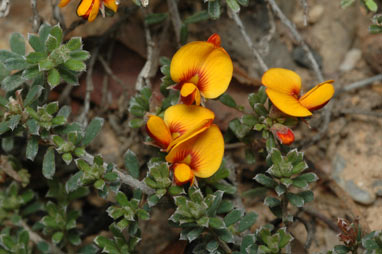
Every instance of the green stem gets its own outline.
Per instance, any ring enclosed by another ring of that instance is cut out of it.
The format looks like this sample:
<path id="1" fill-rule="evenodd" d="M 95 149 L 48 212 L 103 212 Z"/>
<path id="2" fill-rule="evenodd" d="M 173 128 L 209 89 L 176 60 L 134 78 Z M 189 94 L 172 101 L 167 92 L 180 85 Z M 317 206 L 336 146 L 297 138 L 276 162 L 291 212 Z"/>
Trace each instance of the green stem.
<path id="1" fill-rule="evenodd" d="M 288 200 L 287 198 L 288 190 L 286 190 L 282 197 L 281 203 L 282 215 L 282 221 L 285 227 L 288 232 L 289 221 L 288 220 Z M 291 254 L 291 246 L 289 242 L 285 247 L 286 254 Z"/>

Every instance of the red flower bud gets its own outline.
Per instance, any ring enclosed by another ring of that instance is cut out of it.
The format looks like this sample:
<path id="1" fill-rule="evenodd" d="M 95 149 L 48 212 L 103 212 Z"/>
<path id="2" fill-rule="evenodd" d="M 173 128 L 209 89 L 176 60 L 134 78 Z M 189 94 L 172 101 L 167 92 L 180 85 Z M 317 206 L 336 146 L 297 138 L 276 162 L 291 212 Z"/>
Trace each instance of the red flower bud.
<path id="1" fill-rule="evenodd" d="M 295 139 L 294 134 L 291 129 L 281 124 L 274 124 L 271 128 L 271 130 L 274 136 L 278 139 L 280 143 L 285 145 L 289 145 L 293 143 Z"/>

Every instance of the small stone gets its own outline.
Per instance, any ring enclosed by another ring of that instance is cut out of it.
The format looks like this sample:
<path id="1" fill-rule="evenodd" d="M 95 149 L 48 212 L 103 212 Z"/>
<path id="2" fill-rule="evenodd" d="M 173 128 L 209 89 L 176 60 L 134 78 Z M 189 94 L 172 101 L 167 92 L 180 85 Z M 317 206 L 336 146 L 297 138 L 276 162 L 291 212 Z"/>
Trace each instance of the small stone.
<path id="1" fill-rule="evenodd" d="M 375 192 L 378 197 L 382 197 L 382 180 L 375 180 L 372 185 L 374 188 Z"/>
<path id="2" fill-rule="evenodd" d="M 317 22 L 322 16 L 324 12 L 324 8 L 323 5 L 314 5 L 309 11 L 309 17 L 308 21 L 313 24 Z"/>
<path id="3" fill-rule="evenodd" d="M 342 72 L 350 71 L 350 70 L 354 69 L 355 65 L 359 62 L 362 56 L 362 52 L 361 50 L 356 48 L 352 48 L 352 49 L 348 51 L 343 62 L 342 63 L 339 68 Z"/>
<path id="4" fill-rule="evenodd" d="M 298 46 L 294 48 L 292 53 L 293 59 L 296 63 L 302 67 L 309 68 L 307 69 L 312 69 L 311 62 L 308 57 L 306 52 L 305 51 L 301 46 Z M 319 55 L 317 51 L 316 51 L 311 48 L 313 55 L 317 62 L 320 68 L 322 65 L 322 59 L 321 55 Z"/>
<path id="5" fill-rule="evenodd" d="M 355 201 L 365 205 L 369 205 L 373 204 L 376 198 L 376 197 L 374 193 L 370 193 L 367 191 L 362 189 L 353 182 L 352 180 L 348 180 L 345 185 L 345 189 L 347 192 L 353 199 Z"/>
<path id="6" fill-rule="evenodd" d="M 382 40 L 381 35 L 377 34 L 375 35 L 370 35 L 365 39 L 361 41 L 363 54 L 366 61 L 375 73 L 382 73 Z"/>

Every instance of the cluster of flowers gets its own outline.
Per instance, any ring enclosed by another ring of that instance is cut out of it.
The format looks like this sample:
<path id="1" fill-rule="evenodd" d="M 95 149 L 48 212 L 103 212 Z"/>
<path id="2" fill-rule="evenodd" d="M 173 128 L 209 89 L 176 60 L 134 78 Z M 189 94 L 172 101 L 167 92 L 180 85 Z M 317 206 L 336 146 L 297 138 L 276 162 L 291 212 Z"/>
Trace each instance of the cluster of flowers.
<path id="1" fill-rule="evenodd" d="M 90 22 L 95 20 L 100 10 L 104 17 L 105 13 L 105 7 L 113 11 L 114 13 L 117 12 L 119 2 L 116 0 L 82 0 L 78 6 L 77 11 L 77 15 L 86 19 Z M 72 0 L 61 0 L 59 4 L 59 7 L 64 7 Z"/>
<path id="2" fill-rule="evenodd" d="M 177 84 L 171 88 L 180 90 L 180 99 L 183 103 L 169 107 L 164 113 L 163 119 L 155 115 L 149 115 L 146 126 L 147 132 L 153 140 L 153 144 L 167 152 L 166 161 L 170 163 L 176 184 L 194 183 L 195 177 L 206 178 L 212 176 L 219 168 L 223 158 L 224 150 L 224 139 L 217 125 L 213 124 L 215 113 L 201 105 L 204 98 L 211 99 L 216 98 L 226 91 L 232 78 L 233 68 L 232 60 L 228 54 L 220 45 L 220 37 L 214 33 L 207 41 L 197 41 L 186 44 L 178 50 L 171 61 L 170 70 L 171 77 Z"/>

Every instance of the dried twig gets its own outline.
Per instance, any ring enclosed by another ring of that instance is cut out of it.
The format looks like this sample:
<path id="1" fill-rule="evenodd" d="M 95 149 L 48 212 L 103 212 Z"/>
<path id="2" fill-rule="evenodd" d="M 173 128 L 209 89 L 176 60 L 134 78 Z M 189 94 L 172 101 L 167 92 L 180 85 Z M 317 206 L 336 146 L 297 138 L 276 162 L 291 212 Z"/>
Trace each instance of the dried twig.
<path id="1" fill-rule="evenodd" d="M 98 59 L 100 60 L 100 61 L 103 66 L 105 71 L 107 72 L 106 68 L 107 69 L 111 72 L 108 73 L 110 73 L 120 80 L 119 78 L 115 76 L 111 69 L 111 68 L 108 63 L 110 63 L 112 57 L 115 44 L 115 41 L 113 40 L 108 49 L 107 55 L 105 60 L 103 57 Z M 103 79 L 102 92 L 102 100 L 101 104 L 105 112 L 107 109 L 107 94 L 110 74 L 108 75 L 104 75 Z M 125 89 L 126 87 L 127 86 L 123 86 L 123 81 L 122 84 L 122 88 Z M 118 81 L 116 82 L 120 84 Z"/>
<path id="2" fill-rule="evenodd" d="M 150 195 L 155 193 L 155 191 L 144 183 L 136 179 L 131 176 L 124 173 L 114 166 L 113 171 L 117 173 L 118 174 L 120 178 L 122 183 L 125 184 L 134 189 L 139 189 L 145 194 Z M 94 156 L 90 154 L 86 153 L 83 158 L 89 163 L 92 164 L 94 160 Z M 102 164 L 105 168 L 107 167 L 107 163 Z"/>
<path id="3" fill-rule="evenodd" d="M 306 208 L 302 208 L 303 211 L 307 214 L 322 221 L 323 222 L 332 230 L 337 233 L 339 233 L 339 229 L 337 225 L 330 219 L 325 216 L 317 211 Z"/>
<path id="4" fill-rule="evenodd" d="M 120 87 L 125 87 L 125 85 L 123 81 L 118 77 L 114 74 L 107 62 L 100 54 L 98 57 L 98 58 L 107 74 L 115 81 L 119 84 L 122 86 Z"/>
<path id="5" fill-rule="evenodd" d="M 60 25 L 64 32 L 65 30 L 66 32 L 66 27 L 64 19 L 64 15 L 63 17 L 61 10 L 58 5 L 59 1 L 57 0 L 51 0 L 52 9 L 53 17 L 56 21 L 56 22 L 60 24 Z"/>
<path id="6" fill-rule="evenodd" d="M 337 91 L 336 90 L 336 95 L 340 94 L 342 92 L 347 92 L 352 90 L 355 89 L 361 88 L 372 84 L 377 81 L 381 81 L 382 79 L 382 74 L 378 74 L 378 75 L 362 80 L 349 84 L 345 86 Z"/>
<path id="7" fill-rule="evenodd" d="M 84 19 L 78 19 L 80 20 L 73 21 L 70 25 L 68 29 L 64 30 L 64 36 L 65 36 L 76 29 L 77 27 L 86 23 L 87 21 Z"/>
<path id="8" fill-rule="evenodd" d="M 54 245 L 49 242 L 48 242 L 45 240 L 39 235 L 32 230 L 27 224 L 27 223 L 22 220 L 20 220 L 19 223 L 20 226 L 29 233 L 30 240 L 37 245 L 38 243 L 43 242 L 47 243 L 51 252 L 51 253 L 60 254 L 66 254 Z"/>
<path id="9" fill-rule="evenodd" d="M 37 0 L 31 0 L 31 5 L 33 13 L 33 17 L 32 24 L 33 30 L 34 32 L 38 32 L 40 26 L 41 18 L 38 12 L 37 5 Z"/>
<path id="10" fill-rule="evenodd" d="M 294 25 L 286 16 L 281 10 L 275 1 L 276 0 L 267 0 L 275 14 L 279 17 L 282 23 L 289 29 L 293 36 L 296 40 L 302 47 L 305 51 L 312 65 L 314 71 L 320 83 L 324 81 L 323 75 L 320 69 L 319 65 L 317 61 L 314 57 L 312 52 L 308 46 L 305 42 L 300 34 L 297 30 Z"/>
<path id="11" fill-rule="evenodd" d="M 8 161 L 7 157 L 3 155 L 1 155 L 0 158 L 0 166 L 2 171 L 3 171 L 9 176 L 18 182 L 22 183 L 23 181 L 19 174 L 14 170 Z"/>
<path id="12" fill-rule="evenodd" d="M 315 225 L 313 220 L 309 223 L 301 217 L 295 216 L 294 218 L 299 221 L 303 224 L 306 230 L 307 234 L 307 238 L 305 242 L 304 248 L 305 250 L 309 250 L 313 241 L 313 240 L 315 237 L 316 230 Z"/>
<path id="13" fill-rule="evenodd" d="M 233 11 L 230 11 L 233 19 L 236 24 L 239 28 L 241 33 L 245 40 L 248 46 L 252 51 L 257 60 L 260 65 L 262 72 L 264 72 L 268 70 L 268 68 L 261 56 L 259 52 L 255 47 L 247 32 L 243 23 L 238 14 Z"/>
<path id="14" fill-rule="evenodd" d="M 177 41 L 178 45 L 180 45 L 180 35 L 181 27 L 182 23 L 177 5 L 176 0 L 167 0 L 168 8 L 168 9 L 173 26 Z"/>
<path id="15" fill-rule="evenodd" d="M 307 1 L 308 0 L 300 0 L 300 4 L 302 5 L 303 9 L 304 25 L 305 26 L 307 26 L 308 22 L 307 23 L 308 17 L 309 7 Z"/>

